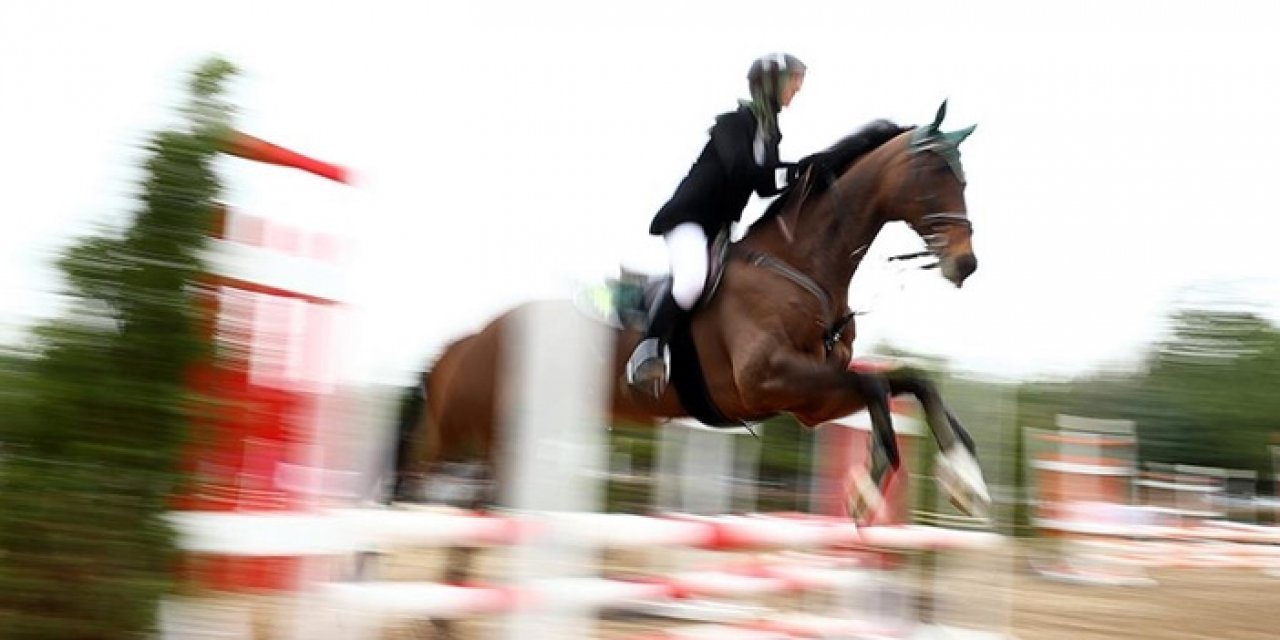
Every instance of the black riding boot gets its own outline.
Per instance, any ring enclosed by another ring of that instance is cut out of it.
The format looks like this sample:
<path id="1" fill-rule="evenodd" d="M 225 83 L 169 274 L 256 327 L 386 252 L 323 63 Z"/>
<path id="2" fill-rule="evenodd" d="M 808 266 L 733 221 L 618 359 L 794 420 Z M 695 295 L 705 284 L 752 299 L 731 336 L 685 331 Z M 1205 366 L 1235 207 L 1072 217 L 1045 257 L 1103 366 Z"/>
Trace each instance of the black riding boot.
<path id="1" fill-rule="evenodd" d="M 672 296 L 669 281 L 651 309 L 648 328 L 646 335 L 633 352 L 627 364 L 626 371 L 627 380 L 634 390 L 648 394 L 655 398 L 660 397 L 666 386 L 669 377 L 670 369 L 666 345 L 672 329 L 683 311 Z"/>

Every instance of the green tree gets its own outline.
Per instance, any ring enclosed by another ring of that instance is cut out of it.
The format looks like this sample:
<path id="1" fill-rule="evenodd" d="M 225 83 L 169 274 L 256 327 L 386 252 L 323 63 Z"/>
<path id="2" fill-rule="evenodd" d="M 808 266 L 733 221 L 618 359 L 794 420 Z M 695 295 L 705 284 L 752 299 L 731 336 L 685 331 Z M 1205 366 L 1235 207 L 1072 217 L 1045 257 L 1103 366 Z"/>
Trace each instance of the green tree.
<path id="1" fill-rule="evenodd" d="M 1140 425 L 1144 458 L 1150 460 L 1256 470 L 1265 476 L 1271 467 L 1267 446 L 1270 437 L 1280 426 L 1280 332 L 1262 316 L 1246 311 L 1186 310 L 1172 315 L 1172 337 L 1153 350 L 1143 406 L 1151 412 Z"/>
<path id="2" fill-rule="evenodd" d="M 185 387 L 189 370 L 207 351 L 198 316 L 202 251 L 213 222 L 220 186 L 212 166 L 229 126 L 231 110 L 219 95 L 234 69 L 227 62 L 212 60 L 193 73 L 183 128 L 159 133 L 150 141 L 137 211 L 123 230 L 104 230 L 69 247 L 56 263 L 65 276 L 68 313 L 35 329 L 31 357 L 7 359 L 3 373 L 21 370 L 23 382 L 10 386 L 12 375 L 4 375 L 6 419 L 0 427 L 5 452 L 0 468 L 0 638 L 61 639 L 116 639 L 151 637 L 159 598 L 172 587 L 175 539 L 163 516 L 181 479 L 177 464 L 198 404 Z"/>
<path id="3" fill-rule="evenodd" d="M 1169 314 L 1170 337 L 1150 349 L 1143 370 L 1126 373 L 1105 371 L 1070 381 L 1023 383 L 1018 394 L 1018 425 L 1054 429 L 1054 416 L 1059 413 L 1097 418 L 1134 420 L 1138 430 L 1139 460 L 1258 471 L 1259 478 L 1270 477 L 1271 463 L 1267 444 L 1280 429 L 1280 363 L 1280 329 L 1256 313 L 1215 309 L 1185 309 Z"/>

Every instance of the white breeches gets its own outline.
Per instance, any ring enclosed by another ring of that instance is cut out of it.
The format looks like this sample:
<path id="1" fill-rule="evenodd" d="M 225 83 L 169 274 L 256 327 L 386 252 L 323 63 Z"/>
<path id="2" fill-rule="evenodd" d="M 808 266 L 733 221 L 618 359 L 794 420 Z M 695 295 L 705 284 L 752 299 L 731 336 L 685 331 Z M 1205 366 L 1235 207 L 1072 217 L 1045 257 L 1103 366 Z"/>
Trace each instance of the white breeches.
<path id="1" fill-rule="evenodd" d="M 687 312 L 694 306 L 702 292 L 707 278 L 708 268 L 708 240 L 702 226 L 696 223 L 688 222 L 678 225 L 663 235 L 669 251 L 672 280 L 672 295 L 678 305 Z"/>

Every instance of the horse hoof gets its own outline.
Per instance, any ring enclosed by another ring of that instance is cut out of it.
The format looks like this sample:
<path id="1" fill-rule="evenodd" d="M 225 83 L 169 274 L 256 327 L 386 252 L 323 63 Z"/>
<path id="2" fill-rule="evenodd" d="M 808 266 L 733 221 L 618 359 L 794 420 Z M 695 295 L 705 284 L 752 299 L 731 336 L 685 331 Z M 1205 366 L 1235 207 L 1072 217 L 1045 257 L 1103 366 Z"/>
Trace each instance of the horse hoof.
<path id="1" fill-rule="evenodd" d="M 886 502 L 882 490 L 872 479 L 865 469 L 855 468 L 850 471 L 848 481 L 846 507 L 849 517 L 862 526 L 873 524 L 881 520 L 884 514 Z"/>
<path id="2" fill-rule="evenodd" d="M 937 480 L 946 492 L 951 503 L 964 514 L 983 519 L 989 518 L 991 503 L 991 499 L 980 468 L 970 452 L 963 447 L 957 446 L 939 454 L 937 465 Z"/>

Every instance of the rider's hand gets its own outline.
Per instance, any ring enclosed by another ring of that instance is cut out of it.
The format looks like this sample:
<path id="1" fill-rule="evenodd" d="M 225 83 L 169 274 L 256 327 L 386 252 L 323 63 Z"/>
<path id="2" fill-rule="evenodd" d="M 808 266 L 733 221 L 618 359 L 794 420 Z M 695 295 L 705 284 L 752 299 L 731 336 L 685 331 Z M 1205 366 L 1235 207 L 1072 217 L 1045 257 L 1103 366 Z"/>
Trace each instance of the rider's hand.
<path id="1" fill-rule="evenodd" d="M 785 164 L 775 169 L 774 174 L 775 186 L 780 191 L 791 185 L 794 181 L 794 165 L 785 165 Z"/>
<path id="2" fill-rule="evenodd" d="M 782 166 L 787 170 L 787 184 L 790 185 L 798 181 L 805 173 L 809 168 L 810 165 L 805 163 L 784 163 Z"/>

